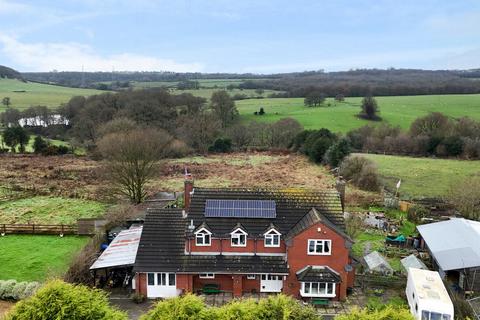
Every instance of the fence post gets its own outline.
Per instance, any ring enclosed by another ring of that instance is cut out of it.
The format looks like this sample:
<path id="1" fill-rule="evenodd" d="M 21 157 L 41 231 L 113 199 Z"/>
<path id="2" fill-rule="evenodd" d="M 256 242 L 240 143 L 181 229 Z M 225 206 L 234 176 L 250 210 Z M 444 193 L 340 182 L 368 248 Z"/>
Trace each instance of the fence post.
<path id="1" fill-rule="evenodd" d="M 32 233 L 35 234 L 35 224 L 33 224 L 32 227 Z"/>

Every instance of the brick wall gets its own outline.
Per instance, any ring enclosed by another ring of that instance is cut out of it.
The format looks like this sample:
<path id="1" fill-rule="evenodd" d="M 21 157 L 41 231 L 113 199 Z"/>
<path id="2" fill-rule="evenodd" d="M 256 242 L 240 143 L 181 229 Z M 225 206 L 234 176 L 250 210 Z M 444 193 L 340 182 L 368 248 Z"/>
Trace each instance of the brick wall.
<path id="1" fill-rule="evenodd" d="M 328 266 L 340 274 L 342 282 L 337 285 L 337 295 L 336 299 L 344 300 L 346 297 L 346 291 L 348 283 L 347 274 L 344 268 L 349 262 L 349 250 L 346 246 L 345 239 L 339 235 L 333 230 L 322 224 L 317 224 L 305 230 L 294 238 L 291 245 L 287 249 L 290 272 L 284 285 L 284 292 L 294 296 L 299 297 L 300 283 L 296 277 L 296 273 L 307 265 L 311 265 Z M 307 255 L 308 239 L 319 239 L 332 240 L 331 247 L 331 255 Z"/>
<path id="2" fill-rule="evenodd" d="M 136 293 L 144 295 L 146 298 L 147 294 L 147 280 L 146 273 L 137 273 L 136 276 Z"/>

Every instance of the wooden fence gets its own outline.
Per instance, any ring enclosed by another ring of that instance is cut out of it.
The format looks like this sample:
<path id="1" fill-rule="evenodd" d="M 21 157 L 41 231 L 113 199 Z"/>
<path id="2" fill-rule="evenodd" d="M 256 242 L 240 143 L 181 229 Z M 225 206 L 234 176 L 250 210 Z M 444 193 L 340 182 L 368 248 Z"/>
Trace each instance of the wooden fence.
<path id="1" fill-rule="evenodd" d="M 7 234 L 42 234 L 59 235 L 61 234 L 66 235 L 77 234 L 77 225 L 52 225 L 30 224 L 0 224 L 0 233 L 4 235 Z"/>

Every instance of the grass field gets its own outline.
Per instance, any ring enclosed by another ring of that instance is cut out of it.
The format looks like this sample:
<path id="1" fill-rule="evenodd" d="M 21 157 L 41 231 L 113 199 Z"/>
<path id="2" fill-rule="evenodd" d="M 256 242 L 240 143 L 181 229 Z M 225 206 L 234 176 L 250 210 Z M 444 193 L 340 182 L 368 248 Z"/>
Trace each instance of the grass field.
<path id="1" fill-rule="evenodd" d="M 60 276 L 66 271 L 70 262 L 73 257 L 88 241 L 89 237 L 66 236 L 62 238 L 58 236 L 22 235 L 8 235 L 0 238 L 0 279 L 4 280 L 9 279 L 14 279 L 18 281 L 42 281 L 49 277 Z"/>
<path id="2" fill-rule="evenodd" d="M 74 224 L 78 218 L 88 218 L 97 217 L 101 215 L 106 211 L 107 205 L 98 202 L 80 199 L 72 199 L 56 197 L 36 196 L 36 197 L 7 201 L 0 203 L 0 223 L 24 223 L 47 224 Z"/>
<path id="3" fill-rule="evenodd" d="M 312 108 L 303 106 L 303 98 L 276 98 L 274 99 L 253 99 L 236 101 L 236 105 L 244 122 L 255 120 L 258 121 L 273 122 L 285 117 L 291 117 L 297 119 L 307 129 L 327 128 L 335 132 L 346 132 L 352 129 L 371 123 L 376 123 L 357 118 L 355 114 L 359 113 L 362 98 L 348 98 L 342 103 L 336 103 L 330 98 L 324 104 L 329 106 Z M 468 116 L 480 121 L 480 95 L 444 95 L 410 96 L 377 97 L 381 117 L 384 121 L 407 130 L 414 120 L 431 112 L 441 112 L 452 117 Z M 253 112 L 258 111 L 260 107 L 264 108 L 266 114 L 262 116 L 255 116 Z"/>
<path id="4" fill-rule="evenodd" d="M 57 146 L 65 146 L 69 148 L 71 147 L 70 143 L 66 141 L 51 139 L 45 138 L 44 136 L 44 138 L 49 144 Z M 25 149 L 26 153 L 32 153 L 34 152 L 33 145 L 36 135 L 31 135 L 30 138 L 29 142 Z M 75 148 L 74 153 L 76 155 L 80 155 L 78 156 L 84 155 L 86 154 L 86 150 L 82 147 L 77 147 L 79 148 Z M 9 148 L 3 144 L 3 137 L 0 135 L 0 143 L 0 147 L 7 148 Z M 0 134 L 3 133 L 0 129 Z M 17 147 L 17 152 L 18 150 L 18 145 Z"/>
<path id="5" fill-rule="evenodd" d="M 21 81 L 12 79 L 0 79 L 0 101 L 4 97 L 10 97 L 11 101 L 11 106 L 18 109 L 24 109 L 34 105 L 40 105 L 47 106 L 51 108 L 57 108 L 62 103 L 68 102 L 71 97 L 81 95 L 86 96 L 103 93 L 104 91 L 90 89 L 72 88 L 52 85 L 29 82 L 25 83 Z M 5 111 L 5 105 L 0 105 L 0 112 Z M 26 91 L 24 92 L 13 92 L 15 91 Z"/>
<path id="6" fill-rule="evenodd" d="M 238 85 L 248 80 L 249 79 L 201 79 L 197 80 L 191 80 L 194 81 L 198 81 L 201 87 L 206 88 L 210 88 L 225 89 L 229 85 Z M 131 83 L 134 88 L 144 88 L 165 87 L 174 88 L 180 81 L 162 81 L 140 82 L 134 81 Z M 261 79 L 257 79 L 254 81 L 261 81 Z"/>
<path id="7" fill-rule="evenodd" d="M 224 88 L 202 88 L 197 90 L 195 89 L 188 90 L 184 90 L 170 89 L 170 92 L 173 94 L 190 93 L 195 96 L 203 97 L 204 98 L 209 99 L 213 93 L 213 92 L 218 91 Z M 250 98 L 256 98 L 259 96 L 254 89 L 242 89 L 244 90 L 236 89 L 226 91 L 232 96 L 236 94 L 243 94 Z M 280 91 L 265 90 L 262 96 L 265 97 L 272 93 L 277 93 Z M 262 99 L 254 99 L 257 100 L 264 100 Z"/>
<path id="8" fill-rule="evenodd" d="M 399 179 L 402 179 L 400 190 L 401 198 L 442 197 L 446 195 L 451 187 L 457 184 L 466 178 L 476 175 L 480 175 L 480 161 L 469 161 L 449 159 L 416 158 L 408 157 L 367 154 L 362 155 L 377 163 L 379 171 L 387 186 L 392 190 Z"/>

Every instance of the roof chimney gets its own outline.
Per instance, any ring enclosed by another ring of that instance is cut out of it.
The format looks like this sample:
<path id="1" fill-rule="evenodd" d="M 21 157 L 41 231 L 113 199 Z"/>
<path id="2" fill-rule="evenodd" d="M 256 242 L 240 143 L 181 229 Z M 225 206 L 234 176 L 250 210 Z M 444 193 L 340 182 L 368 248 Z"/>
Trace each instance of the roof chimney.
<path id="1" fill-rule="evenodd" d="M 187 211 L 189 209 L 191 200 L 191 196 L 193 193 L 194 183 L 192 175 L 188 172 L 187 168 L 185 168 L 185 172 L 184 189 L 184 207 Z"/>

